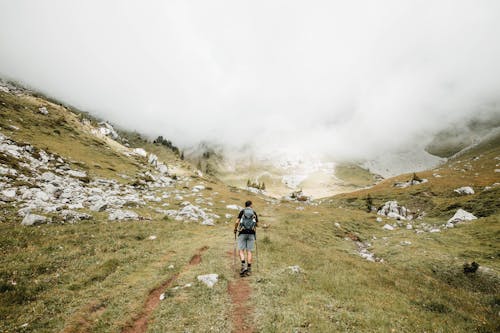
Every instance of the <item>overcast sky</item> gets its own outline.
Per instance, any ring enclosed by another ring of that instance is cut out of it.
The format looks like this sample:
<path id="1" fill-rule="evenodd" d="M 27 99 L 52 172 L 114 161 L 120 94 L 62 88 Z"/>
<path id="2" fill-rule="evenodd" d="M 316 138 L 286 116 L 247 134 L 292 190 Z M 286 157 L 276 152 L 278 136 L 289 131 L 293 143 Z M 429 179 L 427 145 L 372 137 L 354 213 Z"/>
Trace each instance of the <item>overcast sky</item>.
<path id="1" fill-rule="evenodd" d="M 492 105 L 500 100 L 500 1 L 436 1 L 269 1 L 164 1 L 160 0 L 134 1 L 0 0 L 0 76 L 17 80 L 125 128 L 138 130 L 151 136 L 162 135 L 182 146 L 192 145 L 202 140 L 211 140 L 235 146 L 252 143 L 263 150 L 302 151 L 361 156 L 380 150 L 402 149 L 415 140 L 423 143 L 430 133 Z"/>

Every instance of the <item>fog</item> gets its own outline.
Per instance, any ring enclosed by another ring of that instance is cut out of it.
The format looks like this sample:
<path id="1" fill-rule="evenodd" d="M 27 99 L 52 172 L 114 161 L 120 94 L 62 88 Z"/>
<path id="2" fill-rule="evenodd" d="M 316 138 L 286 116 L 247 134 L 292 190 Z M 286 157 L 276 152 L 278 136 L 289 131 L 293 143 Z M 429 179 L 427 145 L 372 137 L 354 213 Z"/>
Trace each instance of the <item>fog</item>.
<path id="1" fill-rule="evenodd" d="M 201 141 L 211 141 L 235 148 L 250 145 L 262 151 L 299 154 L 305 152 L 351 158 L 398 150 L 429 141 L 434 132 L 479 113 L 499 112 L 500 84 L 500 1 L 232 1 L 130 1 L 0 0 L 0 76 L 17 81 L 107 120 L 120 127 L 139 131 L 151 137 L 162 135 L 182 147 L 194 146 Z"/>

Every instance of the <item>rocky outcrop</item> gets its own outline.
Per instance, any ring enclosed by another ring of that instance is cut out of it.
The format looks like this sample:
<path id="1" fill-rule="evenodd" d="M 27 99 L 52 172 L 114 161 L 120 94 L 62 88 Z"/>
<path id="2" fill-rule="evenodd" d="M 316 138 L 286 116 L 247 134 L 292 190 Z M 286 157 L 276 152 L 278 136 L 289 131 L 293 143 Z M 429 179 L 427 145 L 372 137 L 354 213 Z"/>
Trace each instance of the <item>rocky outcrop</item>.
<path id="1" fill-rule="evenodd" d="M 397 201 L 387 201 L 377 212 L 377 214 L 380 215 L 385 216 L 399 220 L 411 220 L 413 219 L 413 215 L 406 207 L 402 206 L 399 205 Z"/>

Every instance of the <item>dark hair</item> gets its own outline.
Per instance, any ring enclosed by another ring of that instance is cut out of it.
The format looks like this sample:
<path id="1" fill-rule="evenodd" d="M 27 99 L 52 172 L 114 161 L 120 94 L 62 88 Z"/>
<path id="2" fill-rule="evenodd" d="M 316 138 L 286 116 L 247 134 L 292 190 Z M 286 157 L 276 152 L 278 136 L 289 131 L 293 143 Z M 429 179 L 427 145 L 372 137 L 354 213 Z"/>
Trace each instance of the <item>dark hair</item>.
<path id="1" fill-rule="evenodd" d="M 245 202 L 245 207 L 250 207 L 252 204 L 253 203 L 249 200 Z"/>

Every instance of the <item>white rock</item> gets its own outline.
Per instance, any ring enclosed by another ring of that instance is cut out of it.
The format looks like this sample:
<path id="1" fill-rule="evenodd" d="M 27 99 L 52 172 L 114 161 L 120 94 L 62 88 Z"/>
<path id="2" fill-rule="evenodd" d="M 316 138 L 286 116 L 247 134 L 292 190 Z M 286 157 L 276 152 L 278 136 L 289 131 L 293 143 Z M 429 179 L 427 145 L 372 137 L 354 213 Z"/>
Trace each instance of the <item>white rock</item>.
<path id="1" fill-rule="evenodd" d="M 383 221 L 381 217 L 378 217 L 377 216 L 376 221 L 380 223 L 381 222 Z"/>
<path id="2" fill-rule="evenodd" d="M 16 190 L 14 189 L 6 189 L 8 190 L 4 190 L 1 192 L 4 197 L 8 199 L 14 199 L 16 196 Z"/>
<path id="3" fill-rule="evenodd" d="M 454 192 L 455 192 L 461 195 L 470 195 L 475 193 L 472 187 L 468 186 L 464 186 L 466 187 L 461 187 L 454 190 Z"/>
<path id="4" fill-rule="evenodd" d="M 212 288 L 218 280 L 218 274 L 207 274 L 205 275 L 201 275 L 197 276 L 198 281 L 202 282 L 210 288 Z"/>
<path id="5" fill-rule="evenodd" d="M 452 223 L 455 224 L 464 221 L 468 221 L 478 219 L 474 215 L 462 209 L 458 209 L 454 216 L 448 220 L 448 223 Z"/>
<path id="6" fill-rule="evenodd" d="M 165 293 L 163 293 L 159 296 L 159 300 L 161 301 L 165 299 Z"/>
<path id="7" fill-rule="evenodd" d="M 293 273 L 296 274 L 301 273 L 301 268 L 297 265 L 293 265 L 295 266 L 288 266 L 288 268 L 292 274 Z"/>
<path id="8" fill-rule="evenodd" d="M 148 157 L 148 163 L 154 166 L 156 166 L 158 162 L 158 156 L 152 153 L 150 153 Z"/>
<path id="9" fill-rule="evenodd" d="M 108 204 L 106 202 L 102 201 L 99 201 L 97 202 L 91 206 L 90 205 L 90 210 L 94 211 L 99 212 L 105 211 L 108 207 Z"/>
<path id="10" fill-rule="evenodd" d="M 172 264 L 168 266 L 168 269 L 174 269 L 174 265 Z"/>
<path id="11" fill-rule="evenodd" d="M 50 199 L 48 195 L 44 192 L 42 191 L 40 191 L 35 194 L 35 198 L 41 201 L 48 201 Z"/>
<path id="12" fill-rule="evenodd" d="M 207 219 L 205 220 L 200 224 L 210 226 L 215 226 L 215 224 L 213 220 L 214 219 Z"/>
<path id="13" fill-rule="evenodd" d="M 150 240 L 156 240 L 157 238 L 157 236 L 156 235 L 152 235 L 147 238 Z"/>
<path id="14" fill-rule="evenodd" d="M 428 231 L 431 233 L 435 233 L 440 232 L 442 231 L 438 228 L 432 228 Z"/>
<path id="15" fill-rule="evenodd" d="M 82 203 L 80 202 L 73 204 L 68 204 L 68 208 L 71 209 L 83 209 L 84 207 Z"/>
<path id="16" fill-rule="evenodd" d="M 228 219 L 232 218 L 234 216 L 231 214 L 225 214 L 225 218 Z"/>
<path id="17" fill-rule="evenodd" d="M 341 226 L 338 222 L 335 222 L 334 225 L 338 228 L 342 227 Z"/>
<path id="18" fill-rule="evenodd" d="M 27 226 L 37 225 L 46 223 L 51 222 L 49 221 L 51 220 L 44 216 L 33 214 L 27 214 L 24 218 L 21 224 Z"/>
<path id="19" fill-rule="evenodd" d="M 394 230 L 394 227 L 388 224 L 385 224 L 383 227 L 383 229 L 388 230 Z"/>
<path id="20" fill-rule="evenodd" d="M 48 115 L 49 113 L 46 107 L 40 107 L 38 110 L 40 111 L 38 112 L 44 115 Z"/>
<path id="21" fill-rule="evenodd" d="M 200 184 L 201 185 L 198 185 L 194 186 L 192 190 L 193 192 L 197 192 L 201 191 L 205 189 L 205 186 Z"/>
<path id="22" fill-rule="evenodd" d="M 90 220 L 94 217 L 91 215 L 84 213 L 78 212 L 71 210 L 64 210 L 60 213 L 64 220 L 64 221 L 72 223 L 75 222 L 86 220 Z"/>
<path id="23" fill-rule="evenodd" d="M 400 244 L 404 246 L 407 246 L 413 244 L 409 241 L 401 241 Z"/>
<path id="24" fill-rule="evenodd" d="M 396 219 L 401 220 L 406 220 L 407 218 L 410 219 L 410 214 L 409 210 L 405 207 L 404 206 L 400 206 L 397 201 L 389 201 L 384 204 L 384 206 L 376 213 L 379 215 L 385 216 Z"/>
<path id="25" fill-rule="evenodd" d="M 406 227 L 407 230 L 412 230 L 413 229 L 413 225 L 411 224 L 407 224 Z"/>
<path id="26" fill-rule="evenodd" d="M 109 220 L 113 221 L 114 220 L 137 220 L 139 216 L 138 215 L 138 214 L 133 211 L 129 210 L 122 210 L 118 209 L 114 211 L 113 211 L 109 214 L 108 219 Z"/>
<path id="27" fill-rule="evenodd" d="M 244 208 L 235 204 L 230 204 L 232 205 L 227 205 L 226 208 L 228 209 L 237 210 L 241 210 Z"/>
<path id="28" fill-rule="evenodd" d="M 65 172 L 71 176 L 77 178 L 83 178 L 87 176 L 86 172 L 83 171 L 69 170 Z"/>
<path id="29" fill-rule="evenodd" d="M 147 152 L 142 148 L 136 148 L 132 150 L 133 154 L 143 157 L 147 157 Z"/>
<path id="30" fill-rule="evenodd" d="M 104 136 L 108 136 L 115 140 L 119 138 L 119 136 L 115 129 L 114 130 L 113 126 L 106 122 L 103 122 L 99 123 L 100 128 L 99 126 L 98 130 L 99 134 L 103 135 Z"/>

